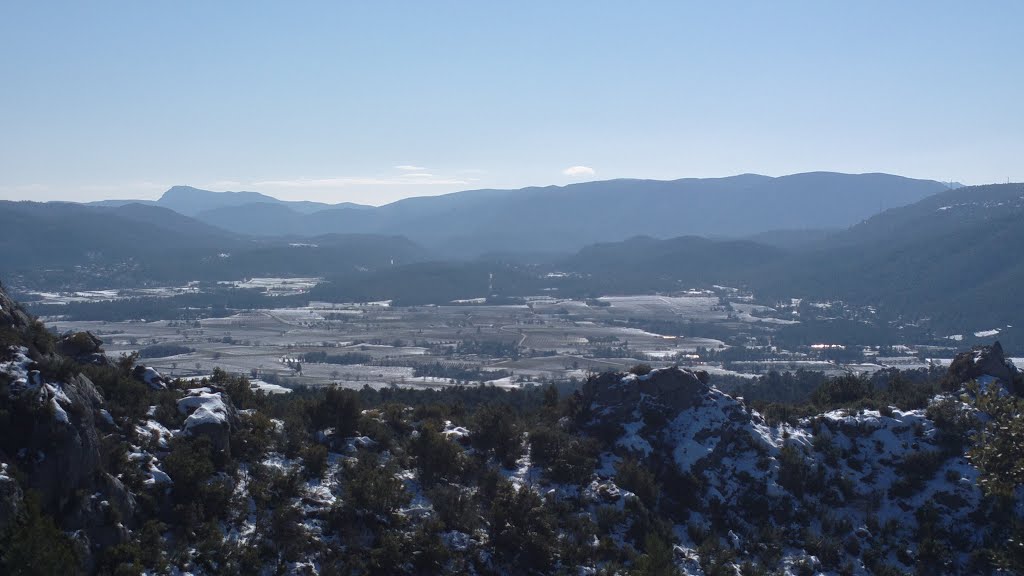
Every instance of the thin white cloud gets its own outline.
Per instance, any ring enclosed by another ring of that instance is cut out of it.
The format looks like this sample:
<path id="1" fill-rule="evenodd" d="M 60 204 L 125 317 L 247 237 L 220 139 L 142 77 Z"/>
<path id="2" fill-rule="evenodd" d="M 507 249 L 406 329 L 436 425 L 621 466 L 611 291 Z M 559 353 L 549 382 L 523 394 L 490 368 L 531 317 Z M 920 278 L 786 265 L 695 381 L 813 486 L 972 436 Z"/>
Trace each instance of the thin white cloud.
<path id="1" fill-rule="evenodd" d="M 425 170 L 426 168 L 421 166 L 411 165 L 398 165 L 393 167 L 399 171 L 414 172 L 419 172 Z"/>
<path id="2" fill-rule="evenodd" d="M 573 177 L 590 176 L 595 175 L 596 171 L 592 168 L 587 166 L 578 165 L 576 166 L 572 166 L 563 170 L 563 174 L 567 176 Z"/>

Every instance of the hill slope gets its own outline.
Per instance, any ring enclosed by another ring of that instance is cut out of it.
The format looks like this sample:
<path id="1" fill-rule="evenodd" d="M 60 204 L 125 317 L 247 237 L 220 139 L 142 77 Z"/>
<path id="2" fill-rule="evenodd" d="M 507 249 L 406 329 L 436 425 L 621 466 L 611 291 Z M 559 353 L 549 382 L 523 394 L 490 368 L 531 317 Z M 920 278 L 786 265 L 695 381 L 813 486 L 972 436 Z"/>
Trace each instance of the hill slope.
<path id="1" fill-rule="evenodd" d="M 296 242 L 289 238 L 255 239 L 228 232 L 162 207 L 151 205 L 94 206 L 65 203 L 0 202 L 0 248 L 5 256 L 0 262 L 0 274 L 32 289 L 139 286 L 156 283 L 235 279 L 257 276 L 316 276 L 418 261 L 428 256 L 424 250 L 404 237 L 360 234 L 333 234 Z"/>
<path id="2" fill-rule="evenodd" d="M 725 241 L 688 237 L 660 240 L 644 237 L 590 246 L 559 263 L 564 270 L 587 275 L 587 282 L 612 290 L 649 291 L 735 283 L 750 287 L 762 297 L 783 299 L 842 300 L 857 305 L 874 306 L 889 318 L 928 319 L 931 327 L 948 334 L 1024 325 L 1024 313 L 1016 301 L 1020 286 L 1024 285 L 1024 263 L 1018 251 L 1024 244 L 1024 187 L 1020 183 L 960 188 L 940 193 L 907 206 L 891 209 L 840 232 L 821 234 L 812 250 L 798 241 L 796 249 L 785 250 L 750 241 Z"/>
<path id="3" fill-rule="evenodd" d="M 930 316 L 939 328 L 981 330 L 1019 324 L 1024 318 L 1020 307 L 1013 304 L 1024 278 L 1024 261 L 1020 258 L 1019 247 L 1024 245 L 1024 187 L 1020 183 L 960 188 L 931 197 L 909 206 L 887 211 L 828 239 L 819 250 L 792 258 L 774 269 L 761 269 L 749 281 L 773 293 L 873 304 L 912 317 Z"/>

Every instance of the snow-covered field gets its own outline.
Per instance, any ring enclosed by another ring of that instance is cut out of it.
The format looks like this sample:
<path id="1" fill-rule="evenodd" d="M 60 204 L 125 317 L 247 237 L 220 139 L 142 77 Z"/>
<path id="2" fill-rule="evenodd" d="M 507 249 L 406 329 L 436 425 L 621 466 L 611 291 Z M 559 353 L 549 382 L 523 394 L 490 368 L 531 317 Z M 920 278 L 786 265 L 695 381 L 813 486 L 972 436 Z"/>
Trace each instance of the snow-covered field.
<path id="1" fill-rule="evenodd" d="M 750 376 L 773 370 L 820 370 L 831 374 L 873 372 L 885 367 L 922 368 L 944 361 L 923 359 L 948 353 L 942 347 L 920 352 L 921 359 L 911 355 L 869 359 L 862 363 L 845 365 L 782 354 L 777 360 L 729 362 L 728 369 L 704 364 L 709 360 L 698 357 L 700 349 L 725 350 L 725 341 L 700 335 L 704 323 L 719 324 L 728 330 L 766 334 L 778 329 L 772 324 L 791 323 L 783 311 L 746 301 L 742 294 L 730 295 L 728 303 L 706 291 L 673 295 L 619 296 L 600 298 L 606 305 L 540 296 L 528 299 L 529 305 L 491 305 L 472 302 L 440 306 L 394 307 L 388 301 L 358 304 L 316 302 L 304 307 L 246 310 L 222 317 L 188 321 L 79 322 L 51 320 L 50 325 L 60 332 L 88 330 L 100 337 L 111 357 L 142 350 L 154 345 L 175 345 L 192 351 L 172 356 L 142 359 L 168 377 L 209 374 L 215 368 L 290 385 L 395 386 L 445 386 L 450 381 L 413 377 L 415 367 L 426 364 L 451 364 L 461 368 L 512 371 L 513 378 L 494 383 L 504 386 L 530 381 L 581 379 L 594 372 L 625 370 L 643 361 L 657 367 L 674 363 L 693 364 L 714 374 Z M 316 278 L 257 278 L 238 285 L 275 290 L 305 289 L 315 284 Z M 303 361 L 308 353 L 343 356 L 354 365 Z M 116 291 L 99 291 L 95 296 L 115 297 Z"/>
<path id="2" fill-rule="evenodd" d="M 197 288 L 192 285 L 175 287 L 92 290 L 64 292 L 55 292 L 33 291 L 25 292 L 29 297 L 24 301 L 34 303 L 63 305 L 71 303 L 77 303 L 111 301 L 135 298 L 171 297 L 176 295 L 196 292 Z"/>
<path id="3" fill-rule="evenodd" d="M 630 313 L 645 314 L 664 314 L 689 318 L 708 320 L 715 319 L 725 319 L 728 314 L 725 310 L 711 310 L 719 305 L 718 297 L 711 296 L 686 296 L 676 297 L 653 295 L 641 295 L 639 296 L 619 296 L 603 297 L 599 300 L 609 303 L 612 308 L 616 308 Z"/>
<path id="4" fill-rule="evenodd" d="M 321 278 L 296 277 L 292 278 L 263 277 L 265 278 L 253 278 L 241 281 L 236 281 L 222 282 L 222 284 L 229 284 L 238 288 L 263 290 L 269 295 L 279 296 L 305 293 L 322 281 Z"/>

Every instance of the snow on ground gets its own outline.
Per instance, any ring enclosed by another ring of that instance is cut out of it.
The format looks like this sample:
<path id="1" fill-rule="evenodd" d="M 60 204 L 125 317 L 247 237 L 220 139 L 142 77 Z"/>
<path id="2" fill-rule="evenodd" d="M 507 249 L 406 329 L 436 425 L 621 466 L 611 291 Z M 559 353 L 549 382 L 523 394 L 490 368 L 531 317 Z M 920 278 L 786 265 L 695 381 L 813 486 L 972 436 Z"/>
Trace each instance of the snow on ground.
<path id="1" fill-rule="evenodd" d="M 112 289 L 57 292 L 33 291 L 26 292 L 34 303 L 64 305 L 71 303 L 77 303 L 111 301 L 142 297 L 160 297 L 164 298 L 197 291 L 194 286 L 186 285 L 184 286 L 125 289 Z"/>
<path id="2" fill-rule="evenodd" d="M 28 349 L 23 347 L 12 347 L 13 356 L 12 360 L 5 362 L 0 362 L 0 372 L 9 375 L 13 382 L 14 387 L 26 387 L 29 385 L 28 380 L 29 371 L 28 366 L 34 362 L 27 356 Z"/>
<path id="3" fill-rule="evenodd" d="M 151 367 L 146 367 L 142 375 L 143 380 L 153 389 L 158 390 L 167 388 L 166 387 L 163 376 L 155 369 Z"/>
<path id="4" fill-rule="evenodd" d="M 263 311 L 267 316 L 286 324 L 297 324 L 301 325 L 305 323 L 320 322 L 325 320 L 321 314 L 314 310 L 307 308 L 282 308 L 280 309 L 271 309 Z"/>
<path id="5" fill-rule="evenodd" d="M 50 405 L 53 412 L 54 418 L 59 422 L 66 424 L 70 424 L 68 414 L 63 408 L 58 401 L 56 397 L 52 397 L 50 401 Z"/>
<path id="6" fill-rule="evenodd" d="M 758 374 L 743 372 L 739 372 L 723 368 L 719 366 L 707 365 L 698 365 L 688 368 L 694 370 L 702 370 L 707 372 L 712 376 L 732 376 L 750 379 L 755 379 L 760 378 Z"/>
<path id="7" fill-rule="evenodd" d="M 672 359 L 683 352 L 679 350 L 644 350 L 640 353 L 653 359 L 664 360 Z"/>
<path id="8" fill-rule="evenodd" d="M 500 470 L 501 474 L 512 483 L 516 490 L 526 487 L 531 487 L 535 485 L 539 482 L 542 470 L 532 467 L 531 452 L 528 440 L 525 442 L 526 450 L 522 457 L 516 460 L 516 470 L 508 470 L 501 466 Z"/>
<path id="9" fill-rule="evenodd" d="M 148 485 L 163 484 L 172 484 L 173 482 L 169 476 L 159 468 L 158 461 L 154 458 L 148 463 L 148 470 L 150 477 L 143 482 Z"/>
<path id="10" fill-rule="evenodd" d="M 470 433 L 468 429 L 460 426 L 454 426 L 450 420 L 446 420 L 445 423 L 445 427 L 442 433 L 448 439 L 456 441 L 462 441 L 468 439 Z"/>
<path id="11" fill-rule="evenodd" d="M 253 389 L 262 391 L 268 394 L 285 394 L 293 392 L 290 388 L 266 382 L 262 380 L 257 379 L 255 380 L 250 380 L 250 384 Z"/>
<path id="12" fill-rule="evenodd" d="M 155 420 L 150 419 L 141 424 L 136 426 L 136 433 L 141 437 L 151 437 L 158 447 L 163 450 L 167 450 L 170 446 L 170 442 L 173 438 L 173 433 L 167 428 Z"/>
<path id="13" fill-rule="evenodd" d="M 425 518 L 430 516 L 434 510 L 432 504 L 426 497 L 423 492 L 423 487 L 419 481 L 415 470 L 403 470 L 395 475 L 396 478 L 402 481 L 405 486 L 406 491 L 410 494 L 411 498 L 408 505 L 399 509 L 397 513 L 401 516 L 408 518 Z"/>
<path id="14" fill-rule="evenodd" d="M 290 459 L 277 452 L 269 452 L 261 463 L 264 466 L 278 470 L 282 472 L 288 472 L 299 465 L 300 461 L 296 459 Z"/>
<path id="15" fill-rule="evenodd" d="M 254 278 L 243 281 L 236 281 L 220 282 L 223 284 L 228 284 L 238 288 L 242 288 L 263 290 L 269 295 L 276 296 L 300 294 L 307 292 L 312 288 L 321 282 L 322 278 L 306 278 L 302 277 L 290 278 L 284 278 L 266 277 L 264 278 Z"/>
<path id="16" fill-rule="evenodd" d="M 641 453 L 646 457 L 654 450 L 648 441 L 642 437 L 639 433 L 644 427 L 645 423 L 638 409 L 633 412 L 634 421 L 623 425 L 623 435 L 617 440 L 616 445 L 632 451 Z"/>
<path id="17" fill-rule="evenodd" d="M 706 403 L 692 409 L 683 411 L 669 424 L 670 434 L 675 440 L 675 447 L 673 451 L 673 459 L 681 472 L 689 472 L 697 462 L 711 454 L 719 443 L 720 437 L 717 433 L 729 420 L 717 401 L 710 404 Z"/>
<path id="18" fill-rule="evenodd" d="M 771 317 L 760 317 L 754 316 L 748 313 L 741 312 L 736 314 L 736 317 L 743 322 L 754 323 L 776 324 L 779 325 L 791 325 L 801 323 L 797 320 L 790 320 Z"/>
<path id="19" fill-rule="evenodd" d="M 519 388 L 523 386 L 523 384 L 514 380 L 515 377 L 510 376 L 502 378 L 491 380 L 486 381 L 485 384 L 497 387 L 504 388 Z"/>

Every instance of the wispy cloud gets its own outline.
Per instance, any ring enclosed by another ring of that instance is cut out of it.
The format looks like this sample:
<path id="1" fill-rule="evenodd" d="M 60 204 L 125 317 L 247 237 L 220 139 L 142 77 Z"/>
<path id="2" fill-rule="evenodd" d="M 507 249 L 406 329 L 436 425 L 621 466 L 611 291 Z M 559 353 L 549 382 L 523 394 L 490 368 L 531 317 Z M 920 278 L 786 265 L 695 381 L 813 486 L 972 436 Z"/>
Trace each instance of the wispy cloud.
<path id="1" fill-rule="evenodd" d="M 395 165 L 394 168 L 401 171 L 412 172 L 419 172 L 425 170 L 426 168 L 421 166 L 411 165 Z"/>
<path id="2" fill-rule="evenodd" d="M 320 189 L 343 188 L 354 186 L 387 186 L 410 185 L 453 185 L 468 184 L 467 180 L 460 178 L 447 177 L 424 173 L 413 173 L 400 175 L 393 177 L 349 176 L 318 178 L 303 178 L 264 180 L 250 182 L 241 184 L 247 188 L 260 190 L 264 189 L 281 188 L 293 189 L 300 188 L 313 188 Z"/>
<path id="3" fill-rule="evenodd" d="M 572 166 L 563 170 L 563 174 L 571 177 L 590 176 L 595 175 L 596 171 L 592 168 L 587 166 L 578 165 L 576 166 Z"/>

